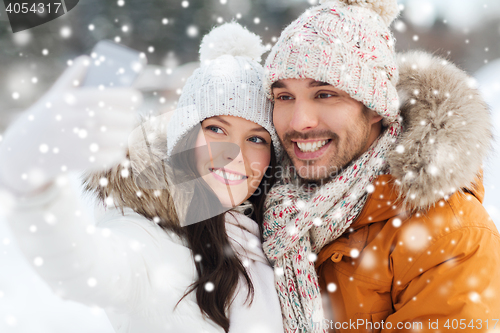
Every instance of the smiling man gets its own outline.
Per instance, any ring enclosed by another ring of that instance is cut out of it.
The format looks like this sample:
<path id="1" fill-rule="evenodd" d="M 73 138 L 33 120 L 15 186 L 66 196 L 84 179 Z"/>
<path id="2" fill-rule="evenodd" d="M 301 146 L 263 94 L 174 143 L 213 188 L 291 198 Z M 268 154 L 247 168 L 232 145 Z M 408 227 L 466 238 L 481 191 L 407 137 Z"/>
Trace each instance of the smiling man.
<path id="1" fill-rule="evenodd" d="M 466 74 L 445 60 L 420 52 L 396 55 L 389 25 L 398 13 L 396 0 L 322 0 L 320 5 L 308 10 L 284 30 L 267 59 L 264 86 L 274 103 L 273 122 L 286 154 L 282 162 L 285 169 L 283 176 L 267 196 L 264 229 L 264 250 L 269 259 L 274 262 L 276 286 L 280 299 L 286 332 L 440 332 L 467 329 L 482 332 L 493 329 L 492 320 L 500 319 L 500 235 L 483 207 L 482 163 L 489 149 L 492 137 L 489 111 Z"/>
<path id="2" fill-rule="evenodd" d="M 303 179 L 318 180 L 330 178 L 350 162 L 364 153 L 380 134 L 382 117 L 351 97 L 345 92 L 327 83 L 316 81 L 312 79 L 287 79 L 277 81 L 272 85 L 274 100 L 274 123 L 277 130 L 281 135 L 283 144 L 299 175 Z"/>

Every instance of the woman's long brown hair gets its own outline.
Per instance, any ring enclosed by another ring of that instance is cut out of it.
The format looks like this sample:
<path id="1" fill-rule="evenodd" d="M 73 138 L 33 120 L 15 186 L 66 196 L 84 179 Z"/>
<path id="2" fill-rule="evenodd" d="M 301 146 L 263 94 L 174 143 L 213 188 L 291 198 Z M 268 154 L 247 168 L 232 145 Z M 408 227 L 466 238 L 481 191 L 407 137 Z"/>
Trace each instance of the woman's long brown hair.
<path id="1" fill-rule="evenodd" d="M 170 162 L 176 182 L 195 181 L 192 200 L 184 222 L 185 227 L 173 230 L 167 226 L 162 227 L 175 232 L 186 239 L 194 257 L 202 259 L 194 261 L 199 278 L 191 286 L 179 302 L 191 292 L 196 292 L 197 303 L 203 314 L 220 326 L 228 333 L 230 324 L 227 311 L 234 298 L 239 280 L 242 276 L 248 287 L 247 301 L 252 302 L 254 293 L 253 284 L 244 266 L 232 249 L 225 227 L 224 211 L 214 192 L 202 179 L 196 170 L 196 162 L 193 149 L 199 130 L 193 130 L 182 139 L 176 146 Z M 259 228 L 262 232 L 263 206 L 266 194 L 275 181 L 275 175 L 276 162 L 274 149 L 271 142 L 271 162 L 259 186 L 249 200 L 255 206 L 251 217 L 259 224 Z M 212 291 L 206 289 L 207 283 L 212 283 L 214 287 Z M 206 220 L 205 216 L 213 216 Z"/>

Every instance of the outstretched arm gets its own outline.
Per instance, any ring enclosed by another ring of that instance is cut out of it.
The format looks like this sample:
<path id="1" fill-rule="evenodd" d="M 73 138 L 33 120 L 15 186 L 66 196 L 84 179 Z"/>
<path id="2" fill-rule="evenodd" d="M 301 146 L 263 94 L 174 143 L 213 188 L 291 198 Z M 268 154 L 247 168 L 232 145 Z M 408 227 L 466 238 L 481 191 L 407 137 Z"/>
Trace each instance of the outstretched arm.
<path id="1" fill-rule="evenodd" d="M 10 210 L 8 218 L 23 250 L 42 275 L 62 297 L 69 295 L 68 284 L 72 284 L 75 288 L 70 288 L 76 299 L 95 294 L 99 284 L 111 285 L 111 280 L 122 286 L 130 283 L 131 278 L 111 267 L 125 267 L 130 264 L 124 245 L 113 233 L 109 233 L 107 241 L 103 241 L 107 234 L 95 229 L 93 220 L 84 216 L 76 195 L 63 180 L 66 171 L 103 170 L 122 161 L 125 157 L 127 138 L 135 123 L 135 108 L 141 99 L 140 93 L 134 89 L 122 88 L 101 89 L 89 87 L 80 87 L 92 59 L 82 55 L 65 71 L 54 85 L 42 98 L 19 117 L 7 130 L 0 148 L 0 182 L 2 189 L 8 191 L 16 198 L 14 206 Z M 91 296 L 92 302 L 104 305 L 103 298 Z M 104 270 L 97 269 L 99 264 L 110 267 Z"/>

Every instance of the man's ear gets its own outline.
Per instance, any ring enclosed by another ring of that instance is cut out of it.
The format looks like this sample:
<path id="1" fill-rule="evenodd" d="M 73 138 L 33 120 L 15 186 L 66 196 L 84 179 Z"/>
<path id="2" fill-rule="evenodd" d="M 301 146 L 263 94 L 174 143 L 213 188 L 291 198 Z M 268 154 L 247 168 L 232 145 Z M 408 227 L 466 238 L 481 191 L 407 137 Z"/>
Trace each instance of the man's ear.
<path id="1" fill-rule="evenodd" d="M 381 115 L 377 114 L 376 113 L 376 117 L 375 115 L 371 120 L 371 124 L 374 124 L 378 122 L 382 121 L 383 117 Z"/>
<path id="2" fill-rule="evenodd" d="M 365 107 L 364 111 L 366 116 L 369 121 L 370 125 L 376 124 L 376 123 L 381 121 L 384 118 L 376 112 L 372 110 L 365 106 Z"/>

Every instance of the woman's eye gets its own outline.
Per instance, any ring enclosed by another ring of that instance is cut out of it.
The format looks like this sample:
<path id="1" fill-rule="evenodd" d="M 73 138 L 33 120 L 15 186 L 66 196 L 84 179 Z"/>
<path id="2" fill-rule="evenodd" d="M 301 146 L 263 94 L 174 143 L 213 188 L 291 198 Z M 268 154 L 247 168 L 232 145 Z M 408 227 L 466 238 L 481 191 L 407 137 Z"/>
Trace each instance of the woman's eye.
<path id="1" fill-rule="evenodd" d="M 224 133 L 222 129 L 220 127 L 214 126 L 207 126 L 206 128 L 209 130 L 214 132 L 218 134 L 222 134 Z"/>
<path id="2" fill-rule="evenodd" d="M 256 137 L 252 137 L 248 140 L 255 143 L 266 143 L 266 140 L 262 139 L 264 138 Z"/>
<path id="3" fill-rule="evenodd" d="M 277 99 L 279 100 L 283 100 L 283 101 L 287 100 L 291 100 L 294 99 L 290 96 L 286 95 L 281 95 L 283 96 L 278 96 Z"/>

